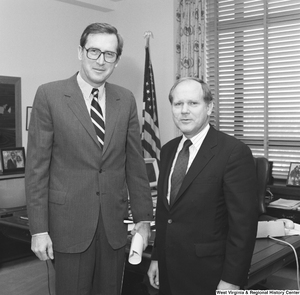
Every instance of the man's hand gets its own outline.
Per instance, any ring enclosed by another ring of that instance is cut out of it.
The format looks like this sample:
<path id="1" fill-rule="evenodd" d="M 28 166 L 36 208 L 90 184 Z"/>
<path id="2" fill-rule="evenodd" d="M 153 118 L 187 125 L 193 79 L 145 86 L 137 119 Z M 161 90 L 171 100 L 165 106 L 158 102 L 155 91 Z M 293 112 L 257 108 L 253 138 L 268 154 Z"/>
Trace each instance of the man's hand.
<path id="1" fill-rule="evenodd" d="M 157 289 L 159 289 L 159 276 L 158 261 L 156 261 L 152 260 L 149 269 L 147 273 L 149 278 L 150 285 Z"/>
<path id="2" fill-rule="evenodd" d="M 42 234 L 40 235 L 34 235 L 32 236 L 31 245 L 31 249 L 39 259 L 43 261 L 51 259 L 54 259 L 52 243 L 52 241 L 49 235 L 47 234 Z"/>
<path id="3" fill-rule="evenodd" d="M 150 222 L 141 221 L 141 222 L 136 223 L 135 227 L 134 228 L 131 232 L 132 235 L 136 234 L 134 233 L 138 233 L 142 236 L 143 240 L 143 244 L 144 244 L 143 250 L 145 250 L 148 245 L 149 237 L 150 239 L 151 233 Z"/>
<path id="4" fill-rule="evenodd" d="M 240 288 L 239 286 L 231 284 L 221 280 L 218 285 L 217 288 L 217 290 L 239 290 Z"/>

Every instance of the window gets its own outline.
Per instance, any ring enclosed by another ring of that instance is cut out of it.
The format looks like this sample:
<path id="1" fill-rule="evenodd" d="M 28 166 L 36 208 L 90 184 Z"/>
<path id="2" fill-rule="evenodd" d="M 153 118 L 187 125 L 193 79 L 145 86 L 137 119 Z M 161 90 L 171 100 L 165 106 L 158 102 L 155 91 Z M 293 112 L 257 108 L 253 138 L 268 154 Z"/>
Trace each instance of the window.
<path id="1" fill-rule="evenodd" d="M 264 156 L 273 162 L 273 177 L 279 179 L 286 179 L 291 162 L 300 162 L 300 0 L 209 0 L 206 7 L 207 19 L 206 27 L 207 81 L 213 93 L 216 102 L 212 122 L 218 129 L 238 138 L 248 145 L 255 156 Z"/>

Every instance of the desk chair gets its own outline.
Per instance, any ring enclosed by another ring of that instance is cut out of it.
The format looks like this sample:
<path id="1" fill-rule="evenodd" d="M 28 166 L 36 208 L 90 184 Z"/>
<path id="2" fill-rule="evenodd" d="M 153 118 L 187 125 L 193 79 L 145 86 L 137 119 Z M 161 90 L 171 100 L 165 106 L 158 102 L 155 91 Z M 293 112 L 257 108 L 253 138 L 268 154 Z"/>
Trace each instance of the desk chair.
<path id="1" fill-rule="evenodd" d="M 269 178 L 270 167 L 268 161 L 265 157 L 254 157 L 254 160 L 256 168 L 256 172 L 258 184 L 258 193 L 259 209 L 258 207 L 259 213 L 259 221 L 273 220 L 274 218 L 266 214 L 266 206 L 265 199 L 267 187 L 267 185 Z"/>

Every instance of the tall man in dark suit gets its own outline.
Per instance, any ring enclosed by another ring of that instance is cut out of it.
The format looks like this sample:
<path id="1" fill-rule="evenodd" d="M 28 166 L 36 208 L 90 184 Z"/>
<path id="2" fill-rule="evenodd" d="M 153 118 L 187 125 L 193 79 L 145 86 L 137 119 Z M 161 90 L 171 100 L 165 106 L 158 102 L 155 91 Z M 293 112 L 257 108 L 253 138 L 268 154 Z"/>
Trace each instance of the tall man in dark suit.
<path id="1" fill-rule="evenodd" d="M 78 56 L 81 63 L 80 71 L 68 79 L 45 84 L 39 87 L 34 101 L 29 130 L 26 169 L 26 192 L 30 229 L 32 236 L 32 250 L 41 260 L 54 259 L 56 278 L 56 295 L 80 295 L 95 294 L 116 295 L 120 293 L 124 265 L 125 247 L 127 240 L 127 226 L 123 220 L 128 217 L 128 195 L 135 224 L 132 234 L 138 233 L 142 235 L 145 248 L 151 231 L 149 223 L 153 215 L 150 189 L 143 157 L 141 153 L 140 132 L 135 100 L 130 90 L 105 82 L 116 68 L 122 52 L 123 42 L 115 27 L 108 24 L 95 23 L 88 26 L 81 36 Z M 104 146 L 102 136 L 97 133 L 90 116 L 93 88 L 98 94 L 98 100 L 104 122 Z"/>
<path id="2" fill-rule="evenodd" d="M 209 119 L 213 109 L 213 98 L 207 85 L 201 80 L 194 78 L 181 78 L 171 89 L 169 97 L 171 104 L 174 122 L 183 134 L 167 143 L 162 149 L 156 214 L 156 237 L 152 260 L 148 273 L 151 285 L 159 289 L 159 295 L 200 295 L 214 295 L 216 289 L 239 289 L 246 281 L 255 242 L 258 216 L 256 175 L 254 163 L 251 151 L 246 145 L 233 137 L 218 131 L 209 125 Z M 188 149 L 188 162 L 185 168 L 186 174 L 177 194 L 170 205 L 170 198 L 172 190 L 172 176 L 176 171 L 175 165 L 178 155 L 186 140 L 191 140 L 191 145 Z"/>

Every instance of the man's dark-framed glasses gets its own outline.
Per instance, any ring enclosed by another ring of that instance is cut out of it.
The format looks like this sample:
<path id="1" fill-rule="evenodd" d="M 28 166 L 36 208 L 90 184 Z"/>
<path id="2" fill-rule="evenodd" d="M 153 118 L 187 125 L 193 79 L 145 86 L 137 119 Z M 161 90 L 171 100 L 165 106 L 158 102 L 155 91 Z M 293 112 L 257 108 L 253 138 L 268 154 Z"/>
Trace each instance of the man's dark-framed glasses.
<path id="1" fill-rule="evenodd" d="M 117 59 L 117 53 L 109 51 L 102 52 L 102 51 L 96 48 L 90 48 L 88 49 L 84 47 L 87 53 L 87 57 L 90 59 L 95 60 L 99 59 L 102 54 L 103 54 L 104 58 L 105 61 L 109 63 L 114 63 Z"/>

